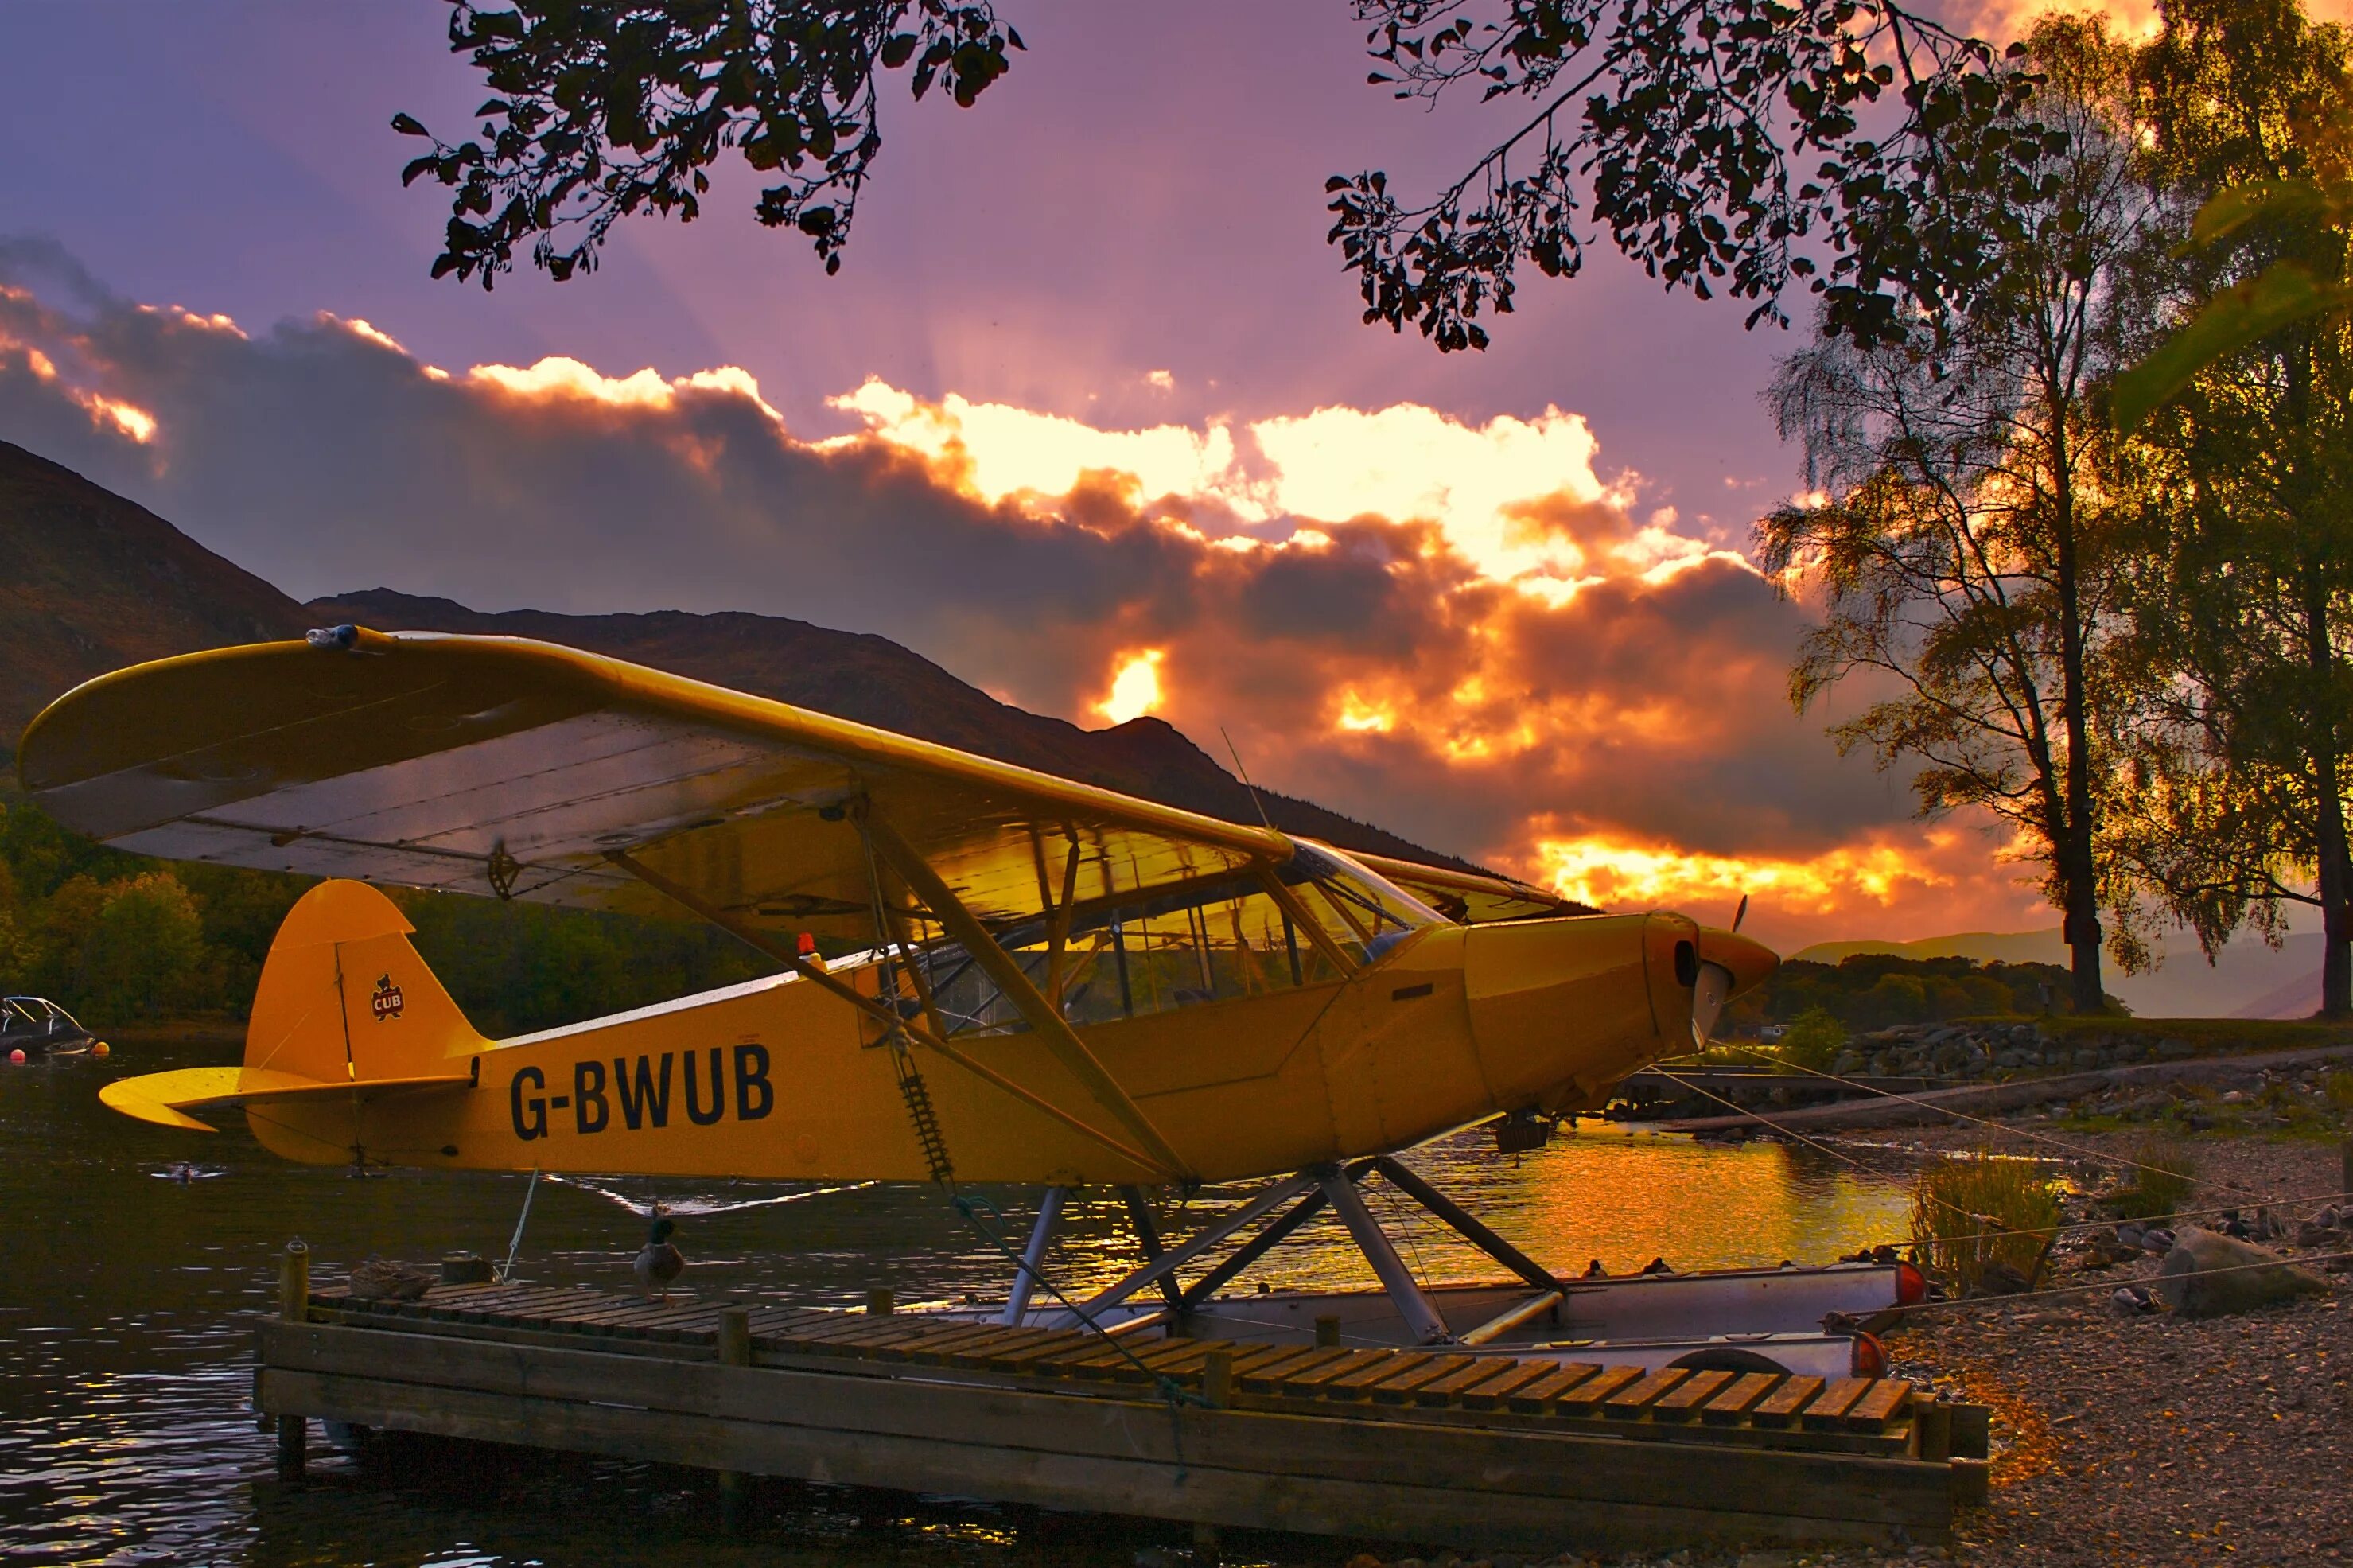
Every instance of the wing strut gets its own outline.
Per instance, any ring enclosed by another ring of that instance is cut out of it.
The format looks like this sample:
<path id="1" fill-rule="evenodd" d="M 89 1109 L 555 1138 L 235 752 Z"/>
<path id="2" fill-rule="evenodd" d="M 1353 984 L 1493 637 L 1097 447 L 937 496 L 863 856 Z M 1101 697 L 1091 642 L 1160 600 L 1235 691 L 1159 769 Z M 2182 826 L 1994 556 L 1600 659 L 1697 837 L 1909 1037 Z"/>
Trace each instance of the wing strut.
<path id="1" fill-rule="evenodd" d="M 1054 1054 L 1105 1109 L 1114 1114 L 1160 1166 L 1175 1175 L 1188 1175 L 1182 1161 L 1143 1112 L 1092 1054 L 1058 1009 L 1040 993 L 1026 973 L 923 857 L 870 809 L 861 814 L 862 824 L 885 862 L 983 969 Z"/>
<path id="2" fill-rule="evenodd" d="M 624 851 L 607 851 L 607 859 L 703 919 L 793 969 L 797 975 L 877 1020 L 885 1029 L 895 1029 L 998 1088 L 1146 1171 L 1172 1180 L 1182 1174 L 1176 1162 L 1155 1160 L 1068 1112 L 873 1000 L 800 956 L 793 948 L 707 904 L 688 889 L 642 864 Z"/>

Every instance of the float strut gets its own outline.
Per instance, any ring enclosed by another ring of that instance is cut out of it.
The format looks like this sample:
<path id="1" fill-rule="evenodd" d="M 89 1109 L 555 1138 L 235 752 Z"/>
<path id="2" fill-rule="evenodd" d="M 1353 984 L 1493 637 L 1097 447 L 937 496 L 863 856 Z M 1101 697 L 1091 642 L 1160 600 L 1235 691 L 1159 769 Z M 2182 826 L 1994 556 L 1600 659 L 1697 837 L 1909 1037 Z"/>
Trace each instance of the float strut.
<path id="1" fill-rule="evenodd" d="M 1326 1167 L 1316 1173 L 1323 1192 L 1373 1268 L 1417 1343 L 1431 1344 L 1448 1341 L 1451 1337 L 1443 1320 L 1425 1297 L 1388 1240 L 1365 1207 L 1353 1181 L 1338 1167 Z"/>
<path id="2" fill-rule="evenodd" d="M 1393 1157 L 1383 1155 L 1372 1162 L 1383 1176 L 1475 1245 L 1539 1290 L 1565 1290 L 1561 1281 Z"/>
<path id="3" fill-rule="evenodd" d="M 1050 1241 L 1058 1226 L 1070 1188 L 1057 1184 L 1047 1189 L 1000 1319 L 1007 1326 L 1018 1326 L 1024 1321 Z"/>
<path id="4" fill-rule="evenodd" d="M 1136 1233 L 1139 1244 L 1148 1262 L 1156 1261 L 1165 1251 L 1155 1222 L 1141 1189 L 1134 1184 L 1123 1184 L 1118 1189 Z M 1176 1282 L 1171 1276 L 1162 1275 L 1155 1283 L 1169 1308 L 1181 1309 L 1186 1304 Z"/>

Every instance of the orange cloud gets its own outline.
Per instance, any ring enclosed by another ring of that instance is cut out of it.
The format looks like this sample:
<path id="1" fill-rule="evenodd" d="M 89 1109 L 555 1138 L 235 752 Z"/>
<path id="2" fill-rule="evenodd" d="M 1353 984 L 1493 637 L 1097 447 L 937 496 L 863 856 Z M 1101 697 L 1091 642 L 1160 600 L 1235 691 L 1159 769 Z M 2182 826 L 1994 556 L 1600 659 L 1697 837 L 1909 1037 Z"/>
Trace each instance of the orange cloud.
<path id="1" fill-rule="evenodd" d="M 1911 823 L 1901 781 L 1843 760 L 1783 694 L 1804 609 L 1774 593 L 1746 559 L 1642 499 L 1638 477 L 1605 473 L 1592 427 L 1562 409 L 1472 422 L 1415 404 L 1125 430 L 952 394 L 930 401 L 873 380 L 836 400 L 859 429 L 827 440 L 797 436 L 741 368 L 613 374 L 567 356 L 438 373 L 372 324 L 324 314 L 248 335 L 223 319 L 112 303 L 70 318 L 0 279 L 0 429 L 174 519 L 200 539 L 304 597 L 382 583 L 493 609 L 750 610 L 889 636 L 1021 706 L 1096 724 L 1155 715 L 1199 737 L 1228 730 L 1259 783 L 1614 906 L 1677 903 L 1720 919 L 1743 891 L 1757 895 L 1750 928 L 1774 940 L 2034 924 L 2033 896 L 1973 829 Z"/>

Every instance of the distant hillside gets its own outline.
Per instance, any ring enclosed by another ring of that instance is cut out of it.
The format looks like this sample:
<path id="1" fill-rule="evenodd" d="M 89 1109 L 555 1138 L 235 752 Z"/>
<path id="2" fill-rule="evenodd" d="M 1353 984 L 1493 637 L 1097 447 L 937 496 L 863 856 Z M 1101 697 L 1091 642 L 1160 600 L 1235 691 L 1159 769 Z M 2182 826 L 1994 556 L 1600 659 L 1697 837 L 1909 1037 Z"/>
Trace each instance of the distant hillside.
<path id="1" fill-rule="evenodd" d="M 2104 986 L 2141 1017 L 2306 1018 L 2316 1011 L 2319 1001 L 2320 938 L 2314 934 L 2292 934 L 2276 951 L 2256 938 L 2243 935 L 2229 943 L 2211 966 L 2187 934 L 2177 934 L 2160 968 L 2142 975 L 2125 975 L 2109 964 L 2104 974 Z M 1898 956 L 1916 959 L 1964 958 L 1981 962 L 2067 964 L 2069 957 L 2058 927 L 2018 933 L 1973 932 L 1902 942 L 1846 941 L 1818 943 L 1789 956 L 1796 959 L 1835 965 L 1852 956 Z"/>
<path id="2" fill-rule="evenodd" d="M 0 441 L 0 758 L 8 758 L 23 727 L 47 702 L 87 679 L 126 664 L 200 649 L 297 635 L 311 622 L 300 605 L 265 581 L 203 548 L 158 516 L 26 450 Z"/>
<path id="3" fill-rule="evenodd" d="M 1788 956 L 1795 959 L 1834 965 L 1855 956 L 1893 956 L 1917 959 L 1963 958 L 1980 963 L 2017 963 L 2034 962 L 2065 964 L 2069 956 L 2056 927 L 2047 930 L 2016 933 L 1968 932 L 1907 942 L 1840 941 L 1817 943 Z"/>
<path id="4" fill-rule="evenodd" d="M 900 645 L 882 638 L 750 613 L 574 616 L 528 610 L 484 614 L 451 601 L 375 588 L 303 605 L 205 548 L 158 516 L 26 450 L 0 441 L 0 762 L 8 759 L 26 724 L 47 703 L 82 681 L 135 662 L 203 649 L 301 635 L 309 627 L 349 620 L 380 629 L 521 635 L 570 644 L 1231 821 L 1258 820 L 1249 790 L 1176 729 L 1151 716 L 1097 732 L 1000 703 Z M 1265 792 L 1263 804 L 1278 827 L 1355 849 L 1453 866 L 1467 864 L 1305 800 Z"/>

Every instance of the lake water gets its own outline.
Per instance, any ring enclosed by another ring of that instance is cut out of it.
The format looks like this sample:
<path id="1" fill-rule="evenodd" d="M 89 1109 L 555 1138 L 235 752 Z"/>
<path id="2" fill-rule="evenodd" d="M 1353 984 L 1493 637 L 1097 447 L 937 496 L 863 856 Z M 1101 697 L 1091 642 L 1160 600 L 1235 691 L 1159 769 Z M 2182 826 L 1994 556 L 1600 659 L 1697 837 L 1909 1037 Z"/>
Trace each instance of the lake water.
<path id="1" fill-rule="evenodd" d="M 264 1565 L 797 1563 L 944 1568 L 1050 1560 L 1109 1568 L 1173 1531 L 1075 1523 L 1042 1541 L 986 1506 L 893 1507 L 823 1489 L 763 1486 L 745 1531 L 721 1533 L 708 1477 L 661 1467 L 529 1456 L 409 1453 L 365 1465 L 314 1457 L 311 1480 L 281 1486 L 249 1408 L 251 1321 L 274 1306 L 276 1252 L 299 1234 L 325 1275 L 373 1253 L 427 1263 L 458 1246 L 503 1258 L 523 1200 L 526 1177 L 396 1172 L 372 1181 L 281 1161 L 259 1149 L 237 1124 L 210 1138 L 136 1124 L 99 1106 L 98 1087 L 113 1075 L 234 1059 L 234 1051 L 135 1047 L 106 1061 L 0 1067 L 0 1563 L 224 1563 Z M 1466 1134 L 1413 1153 L 1409 1162 L 1550 1267 L 1630 1270 L 1662 1254 L 1679 1267 L 1823 1261 L 1903 1230 L 1901 1185 L 1802 1147 L 1706 1145 L 1591 1125 L 1524 1157 L 1499 1157 L 1484 1136 Z M 891 1285 L 902 1303 L 1003 1294 L 1008 1266 L 930 1188 L 873 1187 L 799 1196 L 787 1185 L 621 1181 L 539 1185 L 516 1268 L 529 1281 L 625 1287 L 645 1223 L 627 1206 L 658 1197 L 679 1213 L 690 1287 L 850 1306 L 872 1285 Z M 1066 1287 L 1108 1280 L 1135 1257 L 1113 1196 L 1089 1192 L 1074 1199 L 1049 1273 Z M 1251 1277 L 1282 1284 L 1371 1283 L 1337 1225 L 1319 1217 Z M 1373 1180 L 1366 1186 L 1409 1262 L 1429 1277 L 1495 1271 Z M 1245 1195 L 1218 1189 L 1160 1210 L 1163 1234 L 1180 1236 Z M 1035 1194 L 989 1191 L 1018 1248 Z M 186 1183 L 158 1175 L 184 1160 L 204 1172 Z"/>

